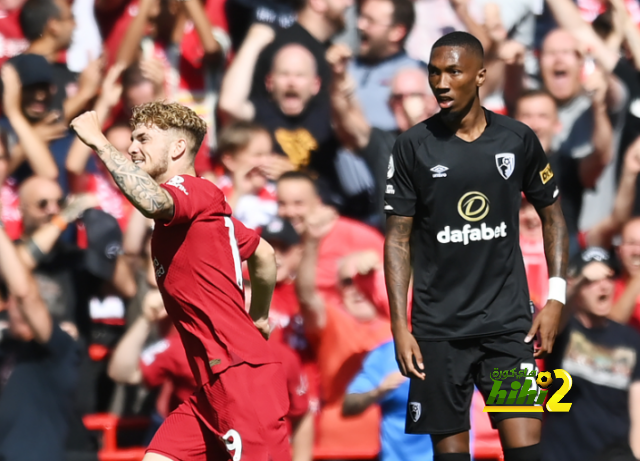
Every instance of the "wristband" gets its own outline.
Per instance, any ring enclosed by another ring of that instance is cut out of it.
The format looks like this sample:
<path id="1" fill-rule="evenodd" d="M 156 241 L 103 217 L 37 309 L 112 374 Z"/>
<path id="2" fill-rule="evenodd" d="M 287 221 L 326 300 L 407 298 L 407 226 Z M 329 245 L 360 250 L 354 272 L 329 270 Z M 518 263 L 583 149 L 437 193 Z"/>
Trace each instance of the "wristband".
<path id="1" fill-rule="evenodd" d="M 555 300 L 563 304 L 566 304 L 566 281 L 559 277 L 552 277 L 549 279 L 548 300 Z"/>
<path id="2" fill-rule="evenodd" d="M 31 238 L 25 243 L 25 245 L 37 265 L 42 262 L 46 256 L 46 255 Z"/>
<path id="3" fill-rule="evenodd" d="M 65 231 L 68 226 L 68 224 L 65 219 L 58 215 L 57 215 L 53 217 L 52 218 L 50 222 L 50 223 L 55 225 L 61 232 Z"/>

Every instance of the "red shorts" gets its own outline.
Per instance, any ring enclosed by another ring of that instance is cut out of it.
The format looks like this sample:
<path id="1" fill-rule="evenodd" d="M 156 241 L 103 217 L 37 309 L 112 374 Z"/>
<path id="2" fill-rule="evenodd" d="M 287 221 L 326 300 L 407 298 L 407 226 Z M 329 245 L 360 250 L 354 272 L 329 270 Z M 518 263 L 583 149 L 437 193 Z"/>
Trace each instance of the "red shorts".
<path id="1" fill-rule="evenodd" d="M 155 435 L 147 450 L 177 461 L 290 461 L 291 455 L 285 419 L 289 404 L 285 375 L 279 362 L 258 366 L 242 364 L 227 369 L 199 389 L 168 416 Z"/>

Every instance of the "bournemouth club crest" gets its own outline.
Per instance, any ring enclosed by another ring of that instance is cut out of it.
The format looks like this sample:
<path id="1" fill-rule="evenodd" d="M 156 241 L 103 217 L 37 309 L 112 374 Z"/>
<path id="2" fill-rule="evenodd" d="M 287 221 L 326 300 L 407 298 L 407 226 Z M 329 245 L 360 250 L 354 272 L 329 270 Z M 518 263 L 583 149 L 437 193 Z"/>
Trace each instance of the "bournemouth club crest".
<path id="1" fill-rule="evenodd" d="M 515 168 L 515 155 L 512 153 L 500 153 L 495 155 L 497 169 L 501 175 L 505 180 L 509 178 L 512 174 Z"/>
<path id="2" fill-rule="evenodd" d="M 417 422 L 421 415 L 421 403 L 419 402 L 410 402 L 409 405 L 409 412 L 413 421 Z"/>

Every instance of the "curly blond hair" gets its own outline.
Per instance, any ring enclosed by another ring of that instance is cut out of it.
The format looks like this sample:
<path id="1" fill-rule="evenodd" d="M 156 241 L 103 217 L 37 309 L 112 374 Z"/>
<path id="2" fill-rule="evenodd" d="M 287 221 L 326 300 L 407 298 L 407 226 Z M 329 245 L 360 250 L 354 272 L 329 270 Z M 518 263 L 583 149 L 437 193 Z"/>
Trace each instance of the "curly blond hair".
<path id="1" fill-rule="evenodd" d="M 191 109 L 178 103 L 158 102 L 151 102 L 134 107 L 130 123 L 132 130 L 135 130 L 138 126 L 143 125 L 148 127 L 155 126 L 162 130 L 168 130 L 173 129 L 185 132 L 190 137 L 193 144 L 191 149 L 193 156 L 198 151 L 207 131 L 207 126 L 205 121 L 201 118 Z"/>

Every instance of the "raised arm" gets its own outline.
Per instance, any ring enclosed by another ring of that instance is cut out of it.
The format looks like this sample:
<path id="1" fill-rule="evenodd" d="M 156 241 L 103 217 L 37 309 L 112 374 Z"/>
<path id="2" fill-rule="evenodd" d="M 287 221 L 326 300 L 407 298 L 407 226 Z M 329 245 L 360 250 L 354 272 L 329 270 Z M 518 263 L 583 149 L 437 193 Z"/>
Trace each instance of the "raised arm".
<path id="1" fill-rule="evenodd" d="M 87 105 L 98 93 L 100 89 L 101 82 L 104 76 L 103 71 L 106 64 L 106 57 L 102 56 L 98 58 L 91 60 L 86 67 L 81 73 L 78 80 L 78 90 L 74 95 L 67 97 L 63 104 L 64 119 L 67 124 L 84 109 Z"/>
<path id="2" fill-rule="evenodd" d="M 586 89 L 592 91 L 593 132 L 592 137 L 593 151 L 586 157 L 581 160 L 579 164 L 579 174 L 582 185 L 586 188 L 594 188 L 599 177 L 604 169 L 609 163 L 613 156 L 613 128 L 609 117 L 607 103 L 606 99 L 608 87 L 608 79 L 601 69 L 597 68 L 589 78 L 585 85 Z"/>
<path id="3" fill-rule="evenodd" d="M 122 91 L 122 86 L 117 82 L 124 69 L 124 64 L 120 63 L 116 63 L 108 71 L 103 81 L 100 96 L 96 102 L 94 109 L 101 124 L 105 123 L 115 105 L 119 102 Z M 65 165 L 68 172 L 77 175 L 81 175 L 85 170 L 86 166 L 91 154 L 91 149 L 87 146 L 77 137 L 73 142 L 67 156 Z"/>
<path id="4" fill-rule="evenodd" d="M 561 286 L 566 279 L 568 258 L 568 233 L 559 200 L 550 205 L 537 210 L 542 222 L 545 253 L 550 281 L 549 299 L 541 312 L 537 315 L 524 342 L 530 342 L 537 332 L 540 337 L 540 348 L 534 353 L 534 357 L 540 358 L 551 352 L 559 327 L 566 294 L 566 282 Z M 556 294 L 554 290 L 561 292 Z"/>
<path id="5" fill-rule="evenodd" d="M 610 0 L 614 15 L 618 17 L 618 22 L 622 24 L 623 39 L 627 45 L 632 57 L 635 68 L 640 71 L 640 31 L 626 8 L 624 0 Z"/>
<path id="6" fill-rule="evenodd" d="M 351 51 L 345 44 L 336 44 L 327 51 L 326 58 L 332 68 L 332 79 L 330 87 L 330 93 L 332 113 L 332 119 L 335 131 L 343 145 L 356 153 L 367 147 L 370 139 L 371 129 L 357 100 L 355 93 L 355 83 L 347 71 L 347 64 L 351 56 Z"/>
<path id="7" fill-rule="evenodd" d="M 255 108 L 249 99 L 255 66 L 261 51 L 275 38 L 275 33 L 272 28 L 264 24 L 255 23 L 251 26 L 243 43 L 223 79 L 220 95 L 219 108 L 229 118 L 239 120 L 253 120 L 255 113 Z"/>
<path id="8" fill-rule="evenodd" d="M 81 194 L 70 198 L 67 203 L 56 218 L 38 228 L 26 242 L 21 242 L 17 244 L 17 248 L 18 254 L 22 262 L 28 270 L 34 269 L 50 252 L 68 225 L 72 223 L 78 219 L 84 211 L 99 205 L 99 201 L 94 195 L 88 194 Z"/>
<path id="9" fill-rule="evenodd" d="M 142 214 L 148 218 L 169 221 L 174 217 L 174 205 L 172 196 L 157 183 L 145 172 L 112 145 L 108 141 L 101 131 L 99 120 L 95 111 L 89 111 L 72 120 L 71 127 L 85 144 L 93 149 L 101 159 L 119 187 L 127 198 Z"/>
<path id="10" fill-rule="evenodd" d="M 254 254 L 247 260 L 252 292 L 249 313 L 256 326 L 267 339 L 268 339 L 270 329 L 268 321 L 270 305 L 276 281 L 276 273 L 275 254 L 273 249 L 270 244 L 261 238 L 260 242 Z"/>
<path id="11" fill-rule="evenodd" d="M 3 94 L 3 106 L 5 113 L 18 137 L 22 152 L 27 159 L 33 171 L 36 175 L 56 180 L 58 176 L 58 169 L 53 157 L 46 143 L 39 137 L 22 112 L 21 105 L 21 83 L 17 72 L 11 65 L 5 64 L 2 68 L 1 72 L 4 89 Z"/>
<path id="12" fill-rule="evenodd" d="M 377 403 L 386 395 L 391 391 L 399 387 L 406 379 L 400 372 L 392 372 L 385 377 L 378 387 L 368 392 L 356 393 L 347 393 L 343 402 L 342 411 L 342 416 L 353 416 L 361 414 L 372 405 Z"/>
<path id="13" fill-rule="evenodd" d="M 319 239 L 313 237 L 307 234 L 303 238 L 303 253 L 295 283 L 296 291 L 300 304 L 305 327 L 308 331 L 314 331 L 323 329 L 326 324 L 326 307 L 323 299 L 316 287 L 316 271 L 318 255 Z"/>
<path id="14" fill-rule="evenodd" d="M 140 358 L 145 343 L 150 333 L 153 323 L 167 316 L 160 293 L 157 289 L 152 289 L 146 295 L 143 301 L 142 312 L 140 316 L 128 329 L 118 343 L 112 354 L 108 367 L 108 376 L 116 382 L 127 384 L 139 384 L 142 380 L 142 375 L 140 367 Z"/>
<path id="15" fill-rule="evenodd" d="M 46 343 L 51 336 L 53 327 L 51 316 L 46 305 L 40 296 L 37 285 L 31 274 L 21 262 L 13 243 L 0 222 L 0 274 L 7 284 L 11 294 L 16 297 L 18 306 L 25 320 L 31 328 L 35 340 L 40 343 Z"/>
<path id="16" fill-rule="evenodd" d="M 636 194 L 636 184 L 638 175 L 640 172 L 640 136 L 627 150 L 616 196 L 612 213 L 588 231 L 586 238 L 588 247 L 595 246 L 609 249 L 612 245 L 612 240 L 615 235 L 619 233 L 625 223 L 631 218 Z"/>
<path id="17" fill-rule="evenodd" d="M 579 12 L 577 5 L 571 0 L 546 0 L 547 5 L 559 26 L 571 33 L 582 46 L 590 51 L 607 73 L 611 73 L 616 66 L 619 56 L 616 49 L 609 48 L 595 32 L 590 24 L 583 20 Z"/>
<path id="18" fill-rule="evenodd" d="M 211 57 L 220 55 L 222 51 L 222 48 L 214 36 L 213 32 L 213 28 L 209 20 L 203 7 L 203 3 L 198 0 L 188 0 L 183 2 L 183 4 L 188 16 L 193 23 L 204 50 L 205 56 Z"/>
<path id="19" fill-rule="evenodd" d="M 140 48 L 141 41 L 144 36 L 146 28 L 148 24 L 149 15 L 153 8 L 159 8 L 159 0 L 141 0 L 138 7 L 138 13 L 129 26 L 121 42 L 117 55 L 117 62 L 120 62 L 127 66 L 131 65 L 135 60 Z"/>
<path id="20" fill-rule="evenodd" d="M 408 291 L 411 275 L 411 236 L 413 224 L 413 217 L 390 215 L 386 220 L 386 235 L 384 247 L 384 264 L 385 278 L 390 307 L 391 327 L 395 343 L 397 359 L 400 370 L 404 376 L 413 375 L 423 380 L 425 376 L 421 353 L 417 342 L 408 329 L 407 311 Z"/>

